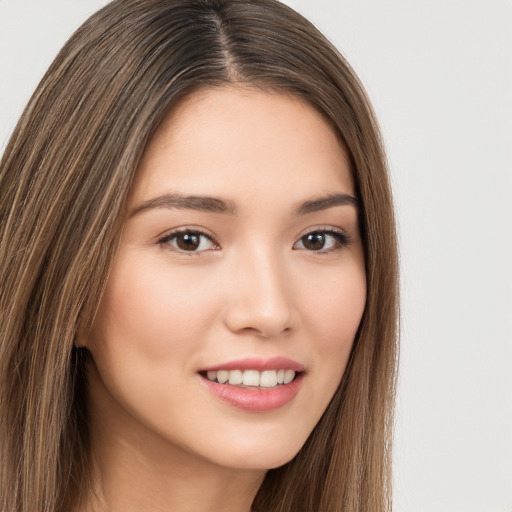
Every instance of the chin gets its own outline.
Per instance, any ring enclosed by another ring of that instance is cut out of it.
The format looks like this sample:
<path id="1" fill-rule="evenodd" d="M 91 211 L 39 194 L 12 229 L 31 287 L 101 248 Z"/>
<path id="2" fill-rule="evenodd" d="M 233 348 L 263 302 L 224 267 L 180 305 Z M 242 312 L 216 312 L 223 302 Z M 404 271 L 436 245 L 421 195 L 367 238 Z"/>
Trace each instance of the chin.
<path id="1" fill-rule="evenodd" d="M 228 446 L 221 446 L 218 444 L 215 448 L 215 452 L 205 456 L 221 466 L 242 470 L 270 470 L 281 466 L 291 461 L 297 454 L 305 442 L 307 438 L 302 437 L 298 438 L 289 438 L 292 436 L 283 436 L 282 434 L 274 438 L 266 437 L 262 439 L 255 439 L 231 440 Z"/>

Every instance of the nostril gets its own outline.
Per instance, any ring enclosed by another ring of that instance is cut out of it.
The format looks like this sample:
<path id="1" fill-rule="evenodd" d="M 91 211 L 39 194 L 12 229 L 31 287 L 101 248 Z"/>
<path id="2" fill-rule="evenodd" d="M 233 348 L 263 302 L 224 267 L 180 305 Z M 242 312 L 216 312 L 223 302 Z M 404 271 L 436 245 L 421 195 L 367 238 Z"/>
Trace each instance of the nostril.
<path id="1" fill-rule="evenodd" d="M 270 338 L 287 334 L 291 330 L 289 326 L 282 329 L 281 326 L 274 326 L 276 327 L 269 326 L 264 327 L 245 327 L 238 332 L 242 332 L 263 338 Z"/>

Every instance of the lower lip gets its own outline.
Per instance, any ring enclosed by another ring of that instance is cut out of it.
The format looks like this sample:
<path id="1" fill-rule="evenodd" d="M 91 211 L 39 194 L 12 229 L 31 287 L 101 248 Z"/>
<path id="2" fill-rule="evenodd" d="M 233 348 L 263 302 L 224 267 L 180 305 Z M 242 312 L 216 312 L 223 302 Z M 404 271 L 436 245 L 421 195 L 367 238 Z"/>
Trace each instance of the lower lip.
<path id="1" fill-rule="evenodd" d="M 303 374 L 299 374 L 291 383 L 274 387 L 265 389 L 245 388 L 227 384 L 223 384 L 209 380 L 204 377 L 201 378 L 208 390 L 222 400 L 232 406 L 245 411 L 256 412 L 267 412 L 279 409 L 292 401 L 299 391 L 302 383 Z"/>

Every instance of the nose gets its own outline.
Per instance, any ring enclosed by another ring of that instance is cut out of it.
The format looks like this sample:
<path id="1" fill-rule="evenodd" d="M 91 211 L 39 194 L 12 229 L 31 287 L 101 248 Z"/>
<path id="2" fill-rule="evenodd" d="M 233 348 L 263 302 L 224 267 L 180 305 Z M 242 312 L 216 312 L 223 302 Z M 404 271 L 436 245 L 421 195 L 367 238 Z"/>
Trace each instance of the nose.
<path id="1" fill-rule="evenodd" d="M 292 330 L 298 317 L 295 310 L 292 292 L 289 281 L 285 277 L 286 273 L 282 262 L 274 255 L 253 251 L 247 258 L 240 258 L 244 261 L 236 266 L 230 280 L 229 300 L 225 314 L 225 322 L 230 331 L 240 334 L 252 334 L 266 338 L 278 337 Z"/>

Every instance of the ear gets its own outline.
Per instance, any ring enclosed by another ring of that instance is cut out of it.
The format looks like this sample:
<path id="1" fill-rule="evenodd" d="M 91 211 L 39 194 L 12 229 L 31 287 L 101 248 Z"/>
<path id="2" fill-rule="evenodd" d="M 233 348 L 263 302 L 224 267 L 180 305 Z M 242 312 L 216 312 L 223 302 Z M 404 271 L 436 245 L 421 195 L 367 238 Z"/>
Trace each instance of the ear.
<path id="1" fill-rule="evenodd" d="M 82 319 L 82 315 L 80 315 L 78 321 L 78 327 L 75 334 L 74 343 L 74 347 L 79 348 L 88 348 L 88 330 L 84 324 Z"/>

